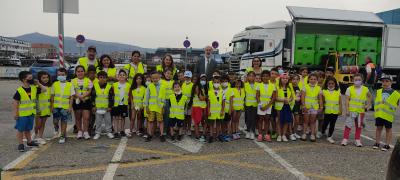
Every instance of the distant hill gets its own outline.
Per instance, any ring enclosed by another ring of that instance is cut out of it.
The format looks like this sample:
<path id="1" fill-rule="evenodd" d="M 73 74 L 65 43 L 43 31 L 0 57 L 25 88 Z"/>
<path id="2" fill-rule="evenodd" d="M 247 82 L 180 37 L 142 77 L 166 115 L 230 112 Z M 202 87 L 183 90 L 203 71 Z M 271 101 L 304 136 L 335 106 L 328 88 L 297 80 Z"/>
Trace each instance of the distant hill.
<path id="1" fill-rule="evenodd" d="M 110 42 L 106 42 L 88 39 L 86 39 L 84 48 L 82 48 L 82 53 L 84 53 L 87 47 L 91 45 L 92 45 L 96 46 L 98 53 L 99 54 L 110 53 L 114 51 L 129 51 L 138 50 L 142 52 L 152 52 L 156 51 L 154 49 L 144 48 L 137 46 L 126 44 Z M 48 43 L 52 44 L 57 47 L 58 47 L 58 38 L 55 36 L 50 36 L 43 34 L 41 34 L 36 32 L 34 33 L 30 33 L 15 37 L 15 38 L 33 43 Z M 75 37 L 65 37 L 64 40 L 65 53 L 79 54 L 79 49 L 76 42 Z"/>

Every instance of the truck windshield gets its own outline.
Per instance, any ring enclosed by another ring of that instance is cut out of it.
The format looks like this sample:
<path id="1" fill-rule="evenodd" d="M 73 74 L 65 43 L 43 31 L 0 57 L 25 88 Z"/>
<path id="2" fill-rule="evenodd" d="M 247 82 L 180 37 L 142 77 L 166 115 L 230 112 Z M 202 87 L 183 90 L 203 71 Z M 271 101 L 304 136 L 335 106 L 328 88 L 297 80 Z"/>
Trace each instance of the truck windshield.
<path id="1" fill-rule="evenodd" d="M 240 54 L 239 55 L 247 53 L 248 49 L 248 40 L 242 40 L 244 41 L 240 41 L 234 42 L 233 48 L 233 52 L 236 54 Z"/>

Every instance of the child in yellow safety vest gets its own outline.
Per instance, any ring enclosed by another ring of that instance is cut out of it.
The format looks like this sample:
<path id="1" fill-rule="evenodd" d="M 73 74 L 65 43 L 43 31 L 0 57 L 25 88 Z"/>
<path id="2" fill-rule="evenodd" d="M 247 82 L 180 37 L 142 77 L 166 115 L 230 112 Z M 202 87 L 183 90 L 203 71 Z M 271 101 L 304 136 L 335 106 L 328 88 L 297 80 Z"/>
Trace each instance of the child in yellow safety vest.
<path id="1" fill-rule="evenodd" d="M 170 121 L 169 123 L 171 140 L 174 142 L 176 138 L 178 141 L 181 141 L 183 136 L 183 126 L 185 118 L 185 109 L 187 102 L 187 96 L 183 94 L 179 82 L 174 82 L 173 87 L 173 91 L 175 92 L 168 97 L 170 105 L 170 111 L 169 115 Z M 174 131 L 174 127 L 177 126 L 178 128 L 178 136 L 176 137 Z"/>
<path id="2" fill-rule="evenodd" d="M 53 114 L 53 122 L 55 129 L 55 137 L 57 137 L 59 133 L 59 123 L 61 120 L 61 134 L 59 138 L 59 143 L 61 144 L 65 143 L 66 139 L 66 134 L 67 122 L 72 121 L 71 115 L 73 103 L 73 97 L 75 94 L 75 90 L 71 82 L 67 82 L 66 78 L 67 72 L 66 68 L 61 68 L 57 70 L 57 81 L 53 83 L 51 90 L 52 90 L 51 95 L 51 110 Z"/>
<path id="3" fill-rule="evenodd" d="M 335 128 L 336 121 L 339 115 L 341 115 L 342 107 L 340 90 L 336 80 L 334 77 L 329 77 L 325 79 L 323 91 L 324 113 L 324 120 L 322 126 L 322 135 L 325 135 L 326 130 L 329 124 L 329 130 L 327 138 L 327 141 L 333 144 L 335 142 L 332 136 Z"/>
<path id="4" fill-rule="evenodd" d="M 302 93 L 301 98 L 303 112 L 304 122 L 303 134 L 301 138 L 304 142 L 307 138 L 307 133 L 309 127 L 311 131 L 310 140 L 310 141 L 315 142 L 316 140 L 316 119 L 319 112 L 322 112 L 323 107 L 322 98 L 322 91 L 320 86 L 318 86 L 318 78 L 316 74 L 312 74 L 308 76 L 308 84 L 303 85 Z"/>
<path id="5" fill-rule="evenodd" d="M 34 139 L 40 144 L 46 144 L 46 140 L 44 138 L 43 140 L 43 135 L 47 118 L 51 116 L 51 111 L 50 107 L 51 105 L 50 101 L 51 97 L 51 89 L 50 74 L 44 71 L 40 71 L 39 73 L 38 71 L 38 84 L 37 88 L 40 89 L 37 94 L 37 111 L 35 125 L 35 137 Z"/>
<path id="6" fill-rule="evenodd" d="M 246 139 L 251 139 L 252 141 L 255 137 L 256 122 L 257 116 L 257 109 L 256 90 L 256 85 L 255 78 L 256 74 L 252 71 L 250 71 L 247 75 L 247 81 L 249 81 L 245 83 L 245 88 L 244 86 L 246 96 L 245 97 L 245 121 L 247 129 L 246 134 Z"/>
<path id="7" fill-rule="evenodd" d="M 125 123 L 125 118 L 128 117 L 129 111 L 128 113 L 128 108 L 130 89 L 130 83 L 127 82 L 127 75 L 126 71 L 121 69 L 118 73 L 118 82 L 114 82 L 112 89 L 114 97 L 114 103 L 111 114 L 113 119 L 114 137 L 115 139 L 119 139 L 126 136 L 130 137 L 129 131 L 124 131 Z"/>
<path id="8" fill-rule="evenodd" d="M 276 88 L 274 84 L 269 83 L 270 77 L 270 71 L 266 70 L 264 70 L 261 75 L 262 81 L 256 89 L 257 91 L 257 98 L 258 106 L 257 110 L 258 120 L 258 134 L 257 141 L 261 142 L 261 141 L 265 140 L 266 141 L 271 142 L 270 131 L 270 123 L 272 110 L 272 106 L 274 103 L 276 96 Z"/>
<path id="9" fill-rule="evenodd" d="M 14 118 L 16 121 L 15 129 L 17 130 L 17 139 L 19 144 L 17 148 L 18 151 L 23 152 L 25 151 L 25 147 L 23 143 L 23 137 L 25 136 L 27 139 L 27 146 L 37 147 L 39 145 L 35 142 L 31 140 L 31 130 L 33 129 L 34 117 L 36 113 L 36 107 L 37 89 L 35 85 L 34 87 L 34 82 L 33 77 L 31 73 L 27 71 L 21 71 L 19 74 L 19 79 L 23 84 L 19 87 L 18 87 L 14 95 L 13 99 L 14 99 L 12 107 Z"/>
<path id="10" fill-rule="evenodd" d="M 192 88 L 191 95 L 188 105 L 189 108 L 191 108 L 191 119 L 193 122 L 195 130 L 195 138 L 201 142 L 205 142 L 205 139 L 204 134 L 205 134 L 204 123 L 203 126 L 203 135 L 200 136 L 200 132 L 199 127 L 203 120 L 203 118 L 205 114 L 207 105 L 205 91 L 202 87 L 199 82 L 195 83 L 194 83 Z"/>
<path id="11" fill-rule="evenodd" d="M 289 85 L 289 76 L 286 72 L 280 75 L 279 85 L 277 88 L 277 93 L 275 101 L 275 108 L 277 111 L 277 115 L 279 120 L 277 124 L 279 123 L 278 129 L 277 129 L 279 134 L 277 138 L 278 142 L 282 141 L 286 142 L 289 140 L 286 136 L 287 132 L 290 131 L 289 129 L 293 119 L 292 108 L 292 103 L 294 98 L 294 94 L 293 90 Z M 293 137 L 292 133 L 289 137 Z"/>
<path id="12" fill-rule="evenodd" d="M 272 104 L 271 120 L 271 124 L 272 128 L 270 135 L 271 133 L 271 139 L 276 139 L 278 135 L 277 132 L 278 129 L 280 129 L 279 124 L 280 126 L 279 119 L 277 116 L 277 112 L 275 108 L 275 103 Z M 279 86 L 279 73 L 277 68 L 272 68 L 270 71 L 270 77 L 269 84 L 274 84 L 276 88 L 277 87 Z"/>
<path id="13" fill-rule="evenodd" d="M 99 79 L 97 77 L 96 67 L 92 65 L 90 65 L 88 66 L 87 75 L 87 79 L 88 77 L 92 84 L 97 83 L 98 83 Z M 96 113 L 93 111 L 91 111 L 90 114 L 88 130 L 90 136 L 94 136 L 95 134 L 95 127 Z M 95 108 L 95 104 L 93 103 L 95 100 L 91 95 L 90 100 L 92 109 L 94 106 Z M 92 90 L 91 92 L 93 92 Z M 93 87 L 92 88 L 93 90 Z"/>
<path id="14" fill-rule="evenodd" d="M 74 112 L 75 116 L 75 124 L 77 128 L 78 132 L 77 135 L 77 139 L 90 139 L 90 136 L 88 131 L 89 129 L 89 125 L 90 115 L 92 107 L 90 100 L 91 88 L 92 90 L 93 84 L 89 78 L 85 77 L 85 69 L 82 65 L 78 65 L 75 70 L 75 72 L 76 78 L 72 79 L 71 82 L 76 93 L 75 94 L 75 99 L 73 105 Z"/>
<path id="15" fill-rule="evenodd" d="M 224 108 L 225 103 L 223 100 L 223 95 L 222 90 L 220 86 L 220 76 L 218 75 L 214 75 L 213 78 L 213 89 L 209 89 L 208 94 L 208 117 L 207 124 L 209 131 L 209 135 L 208 142 L 211 143 L 213 142 L 216 136 L 214 135 L 220 136 L 221 134 L 221 123 L 224 113 L 225 113 Z"/>
<path id="16" fill-rule="evenodd" d="M 106 72 L 104 71 L 100 71 L 97 75 L 98 77 L 98 81 L 93 84 L 92 96 L 94 100 L 95 108 L 94 106 L 93 111 L 95 114 L 95 134 L 93 138 L 95 140 L 99 139 L 102 132 L 103 128 L 102 124 L 106 124 L 104 130 L 107 134 L 108 138 L 112 139 L 114 136 L 112 133 L 112 128 L 111 111 L 114 104 L 112 90 L 111 92 L 112 87 L 113 86 L 107 83 L 108 76 Z"/>
<path id="17" fill-rule="evenodd" d="M 355 127 L 355 145 L 358 147 L 362 147 L 361 140 L 362 126 L 365 116 L 365 109 L 368 109 L 371 105 L 372 96 L 367 87 L 362 85 L 363 79 L 362 74 L 355 74 L 353 77 L 354 81 L 354 85 L 347 88 L 345 95 L 346 95 L 346 117 L 345 128 L 342 143 L 341 141 L 342 146 L 347 146 L 349 137 L 353 124 Z"/>
<path id="18" fill-rule="evenodd" d="M 294 106 L 292 110 L 294 117 L 293 122 L 293 126 L 292 131 L 296 139 L 300 139 L 302 137 L 297 133 L 302 130 L 300 124 L 301 126 L 301 122 L 300 122 L 302 118 L 299 118 L 302 116 L 301 107 L 301 90 L 299 86 L 300 76 L 297 74 L 293 74 L 291 77 L 291 85 L 293 89 L 294 93 Z"/>
<path id="19" fill-rule="evenodd" d="M 395 114 L 398 107 L 399 106 L 400 94 L 398 91 L 391 88 L 392 83 L 391 78 L 387 76 L 383 76 L 381 79 L 382 85 L 382 89 L 378 89 L 375 100 L 375 110 L 374 115 L 376 119 L 375 125 L 376 125 L 376 141 L 373 147 L 374 149 L 378 149 L 380 146 L 381 138 L 381 134 L 384 126 L 386 131 L 385 143 L 381 149 L 383 151 L 387 151 L 390 149 L 390 145 L 392 137 L 392 124 L 395 118 Z"/>
<path id="20" fill-rule="evenodd" d="M 160 130 L 160 140 L 161 142 L 165 142 L 164 128 L 163 117 L 164 108 L 165 94 L 165 88 L 161 85 L 160 78 L 160 73 L 155 71 L 151 73 L 151 77 L 152 83 L 150 83 L 147 87 L 145 95 L 144 106 L 148 115 L 147 122 L 147 127 L 148 135 L 145 140 L 147 142 L 151 141 L 154 133 L 154 121 L 156 121 Z"/>
<path id="21" fill-rule="evenodd" d="M 222 142 L 228 142 L 232 140 L 231 136 L 232 134 L 231 123 L 233 106 L 232 101 L 233 92 L 233 88 L 230 87 L 228 75 L 223 75 L 221 79 L 221 85 L 223 97 L 223 101 L 225 102 L 224 114 L 222 118 L 221 127 L 221 133 L 219 137 L 217 138 Z"/>
<path id="22" fill-rule="evenodd" d="M 165 99 L 163 115 L 164 127 L 164 132 L 165 134 L 169 133 L 169 116 L 170 112 L 169 99 L 168 97 L 173 94 L 173 83 L 174 83 L 172 70 L 171 68 L 167 68 L 163 70 L 163 78 L 161 81 L 162 88 L 165 89 Z"/>
<path id="23" fill-rule="evenodd" d="M 244 111 L 244 107 L 245 93 L 244 86 L 243 82 L 239 79 L 236 79 L 233 85 L 232 83 L 232 86 L 234 86 L 232 92 L 233 90 L 233 95 L 231 98 L 232 109 L 232 121 L 231 126 L 232 132 L 232 136 L 234 140 L 240 139 L 239 121 L 242 113 Z"/>
<path id="24" fill-rule="evenodd" d="M 143 107 L 143 101 L 145 96 L 146 88 L 145 82 L 146 82 L 143 74 L 138 73 L 135 76 L 132 83 L 130 92 L 131 100 L 130 102 L 132 103 L 131 106 L 132 111 L 130 119 L 130 132 L 135 133 L 139 136 L 143 136 L 141 135 L 145 133 L 143 123 L 144 125 L 143 112 L 144 114 Z M 137 129 L 135 128 L 135 124 L 137 125 Z"/>
<path id="25" fill-rule="evenodd" d="M 193 85 L 192 78 L 192 72 L 190 71 L 185 71 L 183 74 L 184 79 L 183 80 L 181 83 L 182 88 L 182 92 L 187 98 L 188 103 L 191 97 L 192 89 Z M 191 108 L 187 106 L 186 105 L 185 112 L 184 131 L 186 130 L 187 135 L 191 136 Z"/>

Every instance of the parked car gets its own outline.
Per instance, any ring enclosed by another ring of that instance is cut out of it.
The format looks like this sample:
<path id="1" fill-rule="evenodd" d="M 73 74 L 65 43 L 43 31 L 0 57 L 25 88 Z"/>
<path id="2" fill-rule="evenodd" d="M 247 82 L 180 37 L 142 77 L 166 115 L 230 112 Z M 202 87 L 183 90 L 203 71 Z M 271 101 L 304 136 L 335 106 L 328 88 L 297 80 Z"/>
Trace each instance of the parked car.
<path id="1" fill-rule="evenodd" d="M 60 63 L 58 59 L 40 59 L 38 60 L 30 66 L 29 70 L 33 75 L 34 78 L 38 78 L 37 77 L 38 72 L 43 71 L 45 71 L 49 73 L 53 81 L 56 79 L 56 75 L 57 69 L 61 67 Z M 73 78 L 74 74 L 74 66 L 65 61 L 64 62 L 65 67 L 67 70 L 67 79 L 69 80 Z"/>

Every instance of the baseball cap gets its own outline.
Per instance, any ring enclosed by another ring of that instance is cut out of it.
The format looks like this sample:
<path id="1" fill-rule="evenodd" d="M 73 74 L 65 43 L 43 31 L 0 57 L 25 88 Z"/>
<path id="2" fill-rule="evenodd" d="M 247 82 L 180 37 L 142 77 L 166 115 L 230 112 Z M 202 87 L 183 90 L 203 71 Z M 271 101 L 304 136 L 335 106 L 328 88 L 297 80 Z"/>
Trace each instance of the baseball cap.
<path id="1" fill-rule="evenodd" d="M 391 77 L 385 74 L 382 74 L 381 78 L 379 79 L 382 80 L 386 79 L 392 81 Z"/>
<path id="2" fill-rule="evenodd" d="M 184 73 L 184 77 L 187 77 L 192 78 L 192 72 L 190 71 L 185 71 Z"/>
<path id="3" fill-rule="evenodd" d="M 92 45 L 88 47 L 88 50 L 95 50 L 93 51 L 97 52 L 96 47 L 97 46 Z"/>
<path id="4" fill-rule="evenodd" d="M 206 74 L 202 74 L 201 73 L 200 78 L 205 77 L 207 77 Z"/>

